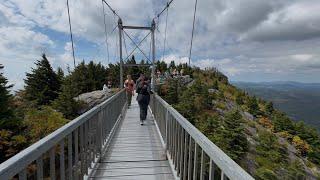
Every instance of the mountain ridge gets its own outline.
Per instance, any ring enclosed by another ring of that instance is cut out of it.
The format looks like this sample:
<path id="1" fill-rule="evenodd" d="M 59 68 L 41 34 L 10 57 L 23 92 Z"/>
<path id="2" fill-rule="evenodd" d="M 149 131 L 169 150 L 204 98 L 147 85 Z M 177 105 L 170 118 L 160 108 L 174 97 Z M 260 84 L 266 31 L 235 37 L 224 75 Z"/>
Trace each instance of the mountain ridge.
<path id="1" fill-rule="evenodd" d="M 252 82 L 232 82 L 232 84 L 248 92 L 249 94 L 257 96 L 265 100 L 269 100 L 273 102 L 276 108 L 287 113 L 292 119 L 297 121 L 302 120 L 308 124 L 313 126 L 320 130 L 320 113 L 318 109 L 320 109 L 320 83 L 309 83 L 291 82 L 285 81 L 287 82 L 262 82 L 258 83 Z"/>

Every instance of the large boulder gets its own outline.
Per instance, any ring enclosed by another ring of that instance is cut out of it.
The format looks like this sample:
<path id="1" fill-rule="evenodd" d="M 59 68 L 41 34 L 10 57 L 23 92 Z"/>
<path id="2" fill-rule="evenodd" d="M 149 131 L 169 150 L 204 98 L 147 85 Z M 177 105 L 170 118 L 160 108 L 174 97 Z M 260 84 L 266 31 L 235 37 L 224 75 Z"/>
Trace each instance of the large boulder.
<path id="1" fill-rule="evenodd" d="M 75 97 L 75 100 L 83 102 L 86 104 L 87 104 L 87 110 L 90 109 L 95 106 L 101 103 L 111 96 L 113 93 L 110 91 L 100 90 L 96 90 L 98 91 L 94 91 L 86 93 L 81 94 L 77 97 Z"/>

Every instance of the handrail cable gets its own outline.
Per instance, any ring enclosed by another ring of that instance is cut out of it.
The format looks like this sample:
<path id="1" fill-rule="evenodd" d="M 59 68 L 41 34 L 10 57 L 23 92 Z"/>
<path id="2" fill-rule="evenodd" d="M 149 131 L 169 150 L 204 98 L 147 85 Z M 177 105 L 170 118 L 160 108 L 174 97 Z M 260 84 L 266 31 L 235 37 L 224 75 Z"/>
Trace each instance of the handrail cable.
<path id="1" fill-rule="evenodd" d="M 195 25 L 196 12 L 197 8 L 197 1 L 199 0 L 195 0 L 194 12 L 193 21 L 193 25 L 191 37 L 191 41 L 189 53 L 189 65 L 190 67 L 191 59 L 192 48 L 193 42 L 194 31 Z"/>
<path id="2" fill-rule="evenodd" d="M 67 8 L 68 16 L 69 28 L 70 36 L 72 47 L 72 53 L 74 64 L 74 68 L 76 68 L 75 56 L 74 47 L 73 37 L 72 30 L 71 20 L 69 6 L 69 0 L 67 0 Z"/>
<path id="3" fill-rule="evenodd" d="M 102 0 L 102 4 L 103 14 L 104 20 L 105 38 L 107 51 L 108 65 L 110 61 L 109 53 L 108 41 L 107 28 L 106 23 L 106 19 L 105 15 L 106 17 L 105 10 L 103 0 Z"/>

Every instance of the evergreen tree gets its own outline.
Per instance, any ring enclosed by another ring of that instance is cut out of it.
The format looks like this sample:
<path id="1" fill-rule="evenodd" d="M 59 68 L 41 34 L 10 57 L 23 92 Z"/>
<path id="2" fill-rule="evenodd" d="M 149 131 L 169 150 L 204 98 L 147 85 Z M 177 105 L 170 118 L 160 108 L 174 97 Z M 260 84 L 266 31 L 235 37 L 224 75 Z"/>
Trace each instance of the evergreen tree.
<path id="1" fill-rule="evenodd" d="M 212 88 L 218 90 L 219 89 L 218 82 L 216 79 L 213 84 Z"/>
<path id="2" fill-rule="evenodd" d="M 12 96 L 9 91 L 9 87 L 10 88 L 13 86 L 11 85 L 6 85 L 8 84 L 8 80 L 4 77 L 2 72 L 0 72 L 0 128 L 8 128 L 13 126 L 14 124 L 14 122 L 12 122 L 14 115 L 14 113 L 11 107 L 10 102 L 12 98 Z M 4 68 L 0 63 L 0 70 L 2 70 Z"/>
<path id="3" fill-rule="evenodd" d="M 168 88 L 167 92 L 165 96 L 165 100 L 170 104 L 174 104 L 178 103 L 178 98 L 179 94 L 178 93 L 178 80 L 174 79 L 170 79 L 168 82 Z"/>
<path id="4" fill-rule="evenodd" d="M 62 86 L 61 91 L 57 99 L 53 101 L 52 105 L 54 109 L 62 113 L 66 118 L 71 120 L 78 116 L 80 111 L 81 105 L 81 103 L 76 101 L 74 98 L 77 94 L 78 91 L 77 91 L 75 86 L 70 77 L 69 77 L 67 78 L 66 78 L 63 85 Z"/>
<path id="5" fill-rule="evenodd" d="M 25 98 L 30 101 L 36 105 L 46 105 L 50 104 L 50 102 L 57 98 L 60 87 L 59 81 L 57 75 L 53 70 L 48 60 L 47 59 L 45 54 L 42 55 L 42 60 L 38 60 L 35 64 L 36 64 L 36 68 L 32 68 L 32 69 L 31 73 L 26 73 L 25 86 L 26 94 Z"/>
<path id="6" fill-rule="evenodd" d="M 236 93 L 236 97 L 235 100 L 238 105 L 243 105 L 244 103 L 244 96 L 241 92 L 237 92 L 239 93 Z"/>
<path id="7" fill-rule="evenodd" d="M 152 76 L 151 75 L 150 67 L 145 66 L 144 68 L 143 66 L 139 68 L 140 73 L 142 73 L 146 75 L 148 77 Z M 148 62 L 142 59 L 140 63 L 143 64 L 148 64 Z"/>
<path id="8" fill-rule="evenodd" d="M 159 64 L 159 68 L 160 72 L 164 73 L 165 72 L 168 70 L 167 64 L 163 61 L 162 60 Z"/>
<path id="9" fill-rule="evenodd" d="M 272 114 L 274 110 L 273 103 L 272 102 L 268 102 L 267 104 L 266 102 L 266 112 L 269 116 L 270 115 Z"/>
<path id="10" fill-rule="evenodd" d="M 62 82 L 64 78 L 64 72 L 61 67 L 58 67 L 56 74 L 57 74 L 58 79 Z"/>
<path id="11" fill-rule="evenodd" d="M 171 61 L 169 67 L 171 69 L 175 69 L 176 67 L 176 66 L 174 61 Z"/>
<path id="12" fill-rule="evenodd" d="M 111 62 L 108 66 L 108 67 L 106 71 L 107 76 L 107 80 L 112 82 L 112 86 L 115 87 L 119 87 L 119 82 L 120 68 L 119 63 L 115 64 L 111 64 Z"/>
<path id="13" fill-rule="evenodd" d="M 21 121 L 17 118 L 15 114 L 15 110 L 12 105 L 12 96 L 9 91 L 9 90 L 12 86 L 13 85 L 8 85 L 8 81 L 6 77 L 4 77 L 2 72 L 1 71 L 4 67 L 0 64 L 0 151 L 1 149 L 0 158 L 0 163 L 1 163 L 15 154 L 21 150 L 25 148 L 26 143 L 26 139 L 24 136 L 17 134 L 20 133 Z"/>
<path id="14" fill-rule="evenodd" d="M 61 88 L 62 83 L 63 84 L 65 76 L 64 77 L 64 72 L 61 67 L 58 67 L 56 74 L 57 74 L 57 78 L 59 82 Z"/>
<path id="15" fill-rule="evenodd" d="M 228 146 L 226 149 L 231 158 L 239 162 L 248 149 L 248 143 L 246 137 L 244 133 L 244 128 L 245 130 L 243 123 L 244 122 L 240 113 L 238 110 L 236 110 L 230 112 L 226 114 L 224 122 L 224 125 L 225 129 L 223 130 L 224 134 L 224 137 Z"/>
<path id="16" fill-rule="evenodd" d="M 249 97 L 248 106 L 249 110 L 249 114 L 250 113 L 255 116 L 259 115 L 260 111 L 257 100 L 255 97 Z"/>
<path id="17" fill-rule="evenodd" d="M 141 69 L 140 71 L 139 67 L 135 66 L 130 66 L 132 67 L 126 67 L 125 70 L 124 77 L 125 75 L 124 79 L 126 79 L 126 75 L 131 75 L 132 79 L 135 81 L 140 77 L 140 73 Z M 125 63 L 128 64 L 137 64 L 135 58 L 135 57 L 136 56 L 132 55 L 131 59 L 130 59 Z"/>
<path id="18" fill-rule="evenodd" d="M 88 92 L 90 91 L 89 86 L 91 82 L 90 81 L 88 69 L 84 61 L 81 62 L 81 63 L 77 65 L 73 72 L 71 72 L 70 76 L 71 80 L 74 84 L 74 85 L 77 90 L 76 94 L 74 95 L 76 96 L 82 93 Z"/>

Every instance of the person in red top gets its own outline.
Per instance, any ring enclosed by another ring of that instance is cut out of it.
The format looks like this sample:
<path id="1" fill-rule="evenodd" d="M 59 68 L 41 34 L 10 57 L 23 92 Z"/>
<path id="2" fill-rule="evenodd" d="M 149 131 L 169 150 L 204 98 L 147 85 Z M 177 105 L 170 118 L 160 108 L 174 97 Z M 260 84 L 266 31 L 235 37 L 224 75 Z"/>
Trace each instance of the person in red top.
<path id="1" fill-rule="evenodd" d="M 131 75 L 127 75 L 127 79 L 125 81 L 125 83 L 124 83 L 127 94 L 128 105 L 128 109 L 131 105 L 132 96 L 134 95 L 135 84 L 136 83 L 132 80 Z"/>

